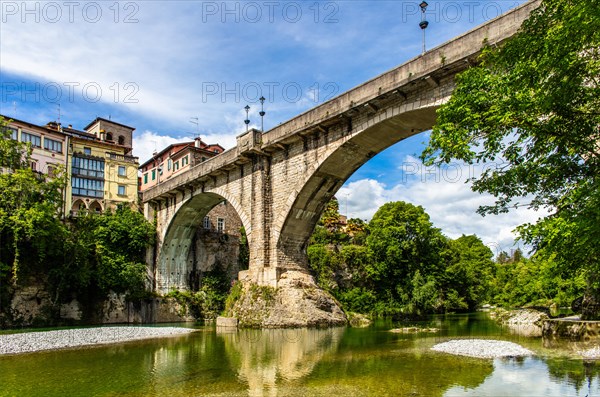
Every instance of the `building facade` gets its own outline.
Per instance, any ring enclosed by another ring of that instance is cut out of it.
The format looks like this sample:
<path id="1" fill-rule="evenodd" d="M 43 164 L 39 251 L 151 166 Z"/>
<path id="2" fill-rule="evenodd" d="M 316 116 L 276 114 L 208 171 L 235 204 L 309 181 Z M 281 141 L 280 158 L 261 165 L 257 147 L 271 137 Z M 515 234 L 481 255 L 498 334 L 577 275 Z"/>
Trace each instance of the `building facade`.
<path id="1" fill-rule="evenodd" d="M 36 125 L 25 121 L 13 119 L 9 123 L 8 128 L 11 132 L 11 138 L 18 141 L 26 143 L 30 143 L 32 150 L 30 167 L 36 172 L 52 176 L 57 169 L 66 165 L 68 138 L 66 135 L 46 127 Z"/>
<path id="2" fill-rule="evenodd" d="M 134 128 L 104 119 L 98 118 L 85 127 L 85 131 L 76 130 L 70 127 L 62 129 L 70 138 L 69 152 L 70 156 L 68 167 L 70 178 L 67 194 L 70 201 L 66 204 L 73 216 L 83 210 L 95 212 L 102 212 L 109 209 L 114 209 L 120 204 L 137 205 L 138 165 L 138 159 L 132 155 L 132 135 Z"/>

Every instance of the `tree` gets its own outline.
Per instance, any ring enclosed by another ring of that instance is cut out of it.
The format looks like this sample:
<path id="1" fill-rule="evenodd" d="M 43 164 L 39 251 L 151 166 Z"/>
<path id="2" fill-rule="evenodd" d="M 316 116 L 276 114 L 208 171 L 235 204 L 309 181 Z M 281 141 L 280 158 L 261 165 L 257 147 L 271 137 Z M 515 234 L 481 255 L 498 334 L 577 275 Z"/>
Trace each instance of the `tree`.
<path id="1" fill-rule="evenodd" d="M 66 231 L 57 216 L 62 206 L 62 192 L 65 184 L 64 173 L 58 172 L 56 178 L 48 180 L 43 176 L 32 171 L 28 166 L 31 154 L 31 146 L 11 139 L 11 131 L 7 127 L 7 122 L 0 117 L 0 167 L 4 170 L 0 174 L 0 239 L 2 246 L 0 253 L 0 277 L 8 278 L 6 273 L 10 273 L 11 284 L 16 284 L 21 275 L 35 275 L 39 270 L 47 268 L 48 259 L 62 255 L 62 244 Z"/>
<path id="2" fill-rule="evenodd" d="M 479 66 L 471 68 L 457 77 L 457 86 L 449 102 L 440 108 L 429 145 L 421 155 L 426 164 L 442 164 L 457 159 L 470 164 L 484 162 L 500 162 L 473 179 L 473 191 L 490 193 L 497 198 L 493 205 L 479 207 L 480 214 L 497 214 L 521 206 L 537 209 L 543 206 L 551 211 L 551 215 L 534 225 L 525 225 L 519 229 L 521 238 L 533 245 L 537 255 L 547 257 L 554 256 L 561 266 L 587 269 L 589 309 L 583 317 L 597 317 L 600 313 L 599 297 L 600 251 L 600 182 L 599 178 L 600 154 L 600 20 L 597 16 L 600 0 L 577 2 L 573 0 L 543 0 L 518 33 L 499 48 L 484 48 Z"/>
<path id="3" fill-rule="evenodd" d="M 155 236 L 155 230 L 152 224 L 145 220 L 142 214 L 132 210 L 128 205 L 120 205 L 116 210 L 97 217 L 94 235 L 97 264 L 97 281 L 100 288 L 106 292 L 112 290 L 118 292 L 143 290 L 146 276 L 145 253 L 147 247 L 153 243 Z"/>
<path id="4" fill-rule="evenodd" d="M 373 217 L 369 225 L 370 234 L 367 238 L 367 246 L 371 254 L 371 260 L 366 265 L 366 274 L 372 281 L 374 289 L 381 300 L 387 301 L 391 304 L 408 305 L 414 297 L 413 293 L 424 286 L 428 293 L 432 288 L 430 278 L 437 279 L 443 270 L 443 263 L 441 253 L 446 247 L 447 241 L 438 228 L 433 227 L 428 216 L 422 207 L 403 202 L 390 202 L 380 207 Z M 421 300 L 427 303 L 427 309 L 431 306 L 429 298 Z M 421 301 L 416 301 L 412 307 L 422 309 L 418 305 Z M 420 285 L 413 285 L 413 281 L 417 281 Z M 419 276 L 415 277 L 418 270 Z"/>
<path id="5" fill-rule="evenodd" d="M 457 239 L 449 241 L 450 251 L 450 259 L 442 279 L 446 299 L 445 300 L 446 310 L 475 310 L 479 304 L 490 298 L 490 287 L 494 274 L 495 263 L 492 261 L 493 253 L 476 235 L 464 235 Z"/>

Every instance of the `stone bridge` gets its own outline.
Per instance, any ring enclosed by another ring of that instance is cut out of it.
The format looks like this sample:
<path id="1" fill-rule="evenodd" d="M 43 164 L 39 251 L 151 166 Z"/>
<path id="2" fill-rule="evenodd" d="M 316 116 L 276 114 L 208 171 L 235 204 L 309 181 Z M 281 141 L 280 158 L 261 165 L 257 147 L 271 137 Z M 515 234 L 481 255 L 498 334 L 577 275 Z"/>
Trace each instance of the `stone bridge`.
<path id="1" fill-rule="evenodd" d="M 448 99 L 454 89 L 454 76 L 475 63 L 484 42 L 494 45 L 514 35 L 538 2 L 534 1 L 525 4 L 346 92 L 266 132 L 252 130 L 237 137 L 237 146 L 143 193 L 145 216 L 151 220 L 156 216 L 159 238 L 153 257 L 156 287 L 160 291 L 168 291 L 171 286 L 185 285 L 191 239 L 195 230 L 212 207 L 225 200 L 236 209 L 246 230 L 250 252 L 250 269 L 240 273 L 240 279 L 260 285 L 277 286 L 283 275 L 289 272 L 307 273 L 306 247 L 309 238 L 326 204 L 357 169 L 381 151 L 410 136 L 431 129 L 435 121 L 437 108 Z"/>

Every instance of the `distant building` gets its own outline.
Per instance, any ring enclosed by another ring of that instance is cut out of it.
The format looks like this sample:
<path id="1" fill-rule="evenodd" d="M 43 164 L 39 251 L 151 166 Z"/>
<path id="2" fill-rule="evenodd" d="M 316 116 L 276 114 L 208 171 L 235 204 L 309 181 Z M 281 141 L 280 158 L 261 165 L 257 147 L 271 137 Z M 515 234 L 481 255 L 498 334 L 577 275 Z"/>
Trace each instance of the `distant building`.
<path id="1" fill-rule="evenodd" d="M 172 144 L 159 152 L 154 154 L 153 157 L 144 163 L 139 167 L 142 173 L 140 187 L 140 191 L 144 191 L 202 162 L 223 152 L 224 148 L 218 144 L 207 144 L 197 137 L 194 141 Z"/>
<path id="2" fill-rule="evenodd" d="M 12 119 L 7 128 L 12 131 L 11 138 L 21 142 L 30 143 L 32 148 L 31 162 L 30 166 L 34 171 L 51 176 L 58 166 L 66 164 L 68 142 L 68 138 L 66 135 L 43 126 L 39 126 L 22 120 Z M 8 118 L 1 116 L 8 120 Z"/>

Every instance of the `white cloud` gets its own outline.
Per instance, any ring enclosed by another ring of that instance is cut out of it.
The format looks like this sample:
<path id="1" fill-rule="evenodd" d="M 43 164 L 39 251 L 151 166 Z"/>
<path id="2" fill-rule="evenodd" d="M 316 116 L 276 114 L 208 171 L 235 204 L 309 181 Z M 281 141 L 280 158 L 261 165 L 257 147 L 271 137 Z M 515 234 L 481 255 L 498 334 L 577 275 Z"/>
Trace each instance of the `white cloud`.
<path id="1" fill-rule="evenodd" d="M 336 195 L 340 203 L 340 212 L 345 215 L 347 199 L 347 216 L 370 220 L 381 204 L 392 201 L 405 201 L 417 205 L 421 205 L 430 216 L 434 226 L 441 228 L 444 234 L 451 238 L 457 238 L 464 234 L 475 234 L 496 253 L 502 250 L 509 251 L 515 248 L 514 244 L 516 236 L 513 232 L 516 226 L 529 222 L 534 222 L 541 216 L 545 216 L 546 212 L 520 208 L 507 214 L 481 216 L 475 212 L 480 205 L 491 205 L 495 200 L 490 194 L 479 194 L 472 191 L 469 184 L 465 182 L 468 177 L 479 175 L 481 170 L 463 165 L 455 166 L 451 175 L 447 170 L 426 168 L 414 157 L 406 156 L 404 161 L 398 168 L 408 172 L 402 175 L 401 181 L 392 187 L 372 179 L 363 179 L 352 182 L 342 187 Z M 457 179 L 457 169 L 461 171 Z"/>

